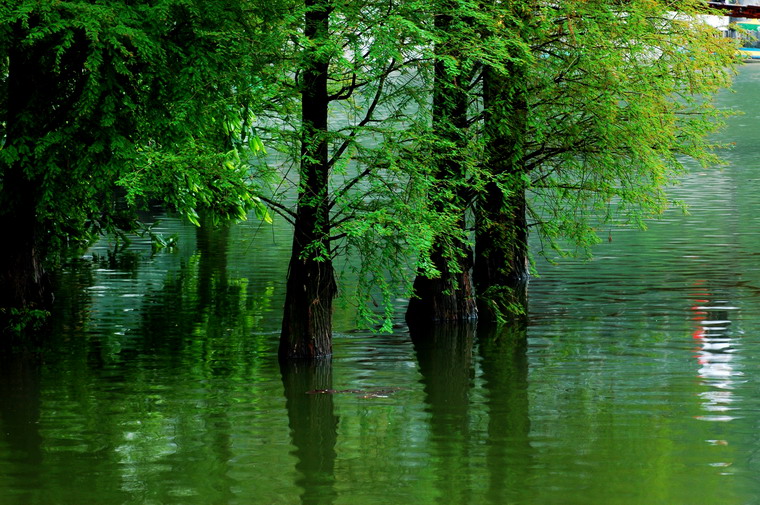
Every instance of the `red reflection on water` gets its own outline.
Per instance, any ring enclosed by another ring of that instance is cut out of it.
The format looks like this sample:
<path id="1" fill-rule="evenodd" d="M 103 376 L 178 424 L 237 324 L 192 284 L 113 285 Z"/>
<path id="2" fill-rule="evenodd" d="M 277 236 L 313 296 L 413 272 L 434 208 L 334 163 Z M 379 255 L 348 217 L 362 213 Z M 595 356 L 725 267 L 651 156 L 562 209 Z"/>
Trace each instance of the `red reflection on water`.
<path id="1" fill-rule="evenodd" d="M 735 409 L 732 404 L 735 400 L 733 393 L 734 378 L 742 373 L 735 369 L 733 340 L 728 333 L 728 327 L 731 323 L 728 317 L 727 307 L 711 293 L 705 280 L 700 280 L 693 284 L 694 288 L 690 295 L 690 309 L 695 326 L 691 336 L 699 343 L 694 349 L 694 356 L 699 364 L 698 375 L 700 382 L 708 388 L 698 394 L 702 400 L 702 409 L 706 411 L 705 415 L 697 416 L 698 419 L 710 421 L 730 421 L 735 418 L 729 414 Z"/>
<path id="2" fill-rule="evenodd" d="M 693 299 L 694 305 L 690 308 L 693 314 L 692 320 L 697 321 L 703 321 L 707 319 L 707 311 L 703 310 L 703 306 L 709 302 L 710 293 L 705 289 L 694 292 L 690 295 L 701 297 Z M 691 336 L 695 339 L 703 339 L 705 335 L 705 328 L 699 323 Z M 698 280 L 693 284 L 695 287 L 704 285 L 706 281 L 704 280 Z"/>

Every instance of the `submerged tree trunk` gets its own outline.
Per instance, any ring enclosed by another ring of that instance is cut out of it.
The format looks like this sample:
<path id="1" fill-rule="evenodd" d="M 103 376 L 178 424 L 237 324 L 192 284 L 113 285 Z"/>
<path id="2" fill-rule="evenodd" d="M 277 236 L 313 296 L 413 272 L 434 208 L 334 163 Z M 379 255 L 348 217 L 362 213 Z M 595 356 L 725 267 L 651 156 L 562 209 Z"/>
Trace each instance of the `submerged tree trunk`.
<path id="1" fill-rule="evenodd" d="M 447 321 L 477 319 L 477 310 L 471 277 L 472 261 L 472 251 L 465 241 L 466 231 L 465 217 L 466 203 L 465 171 L 462 160 L 467 142 L 466 131 L 468 125 L 467 110 L 468 102 L 467 79 L 464 73 L 447 67 L 442 57 L 458 58 L 455 37 L 449 36 L 448 40 L 437 45 L 433 95 L 433 132 L 443 146 L 437 155 L 434 175 L 442 194 L 433 195 L 435 209 L 441 213 L 459 212 L 459 228 L 461 235 L 454 237 L 439 237 L 433 245 L 431 259 L 440 276 L 432 279 L 419 272 L 414 283 L 414 296 L 410 301 L 406 316 L 407 321 Z M 442 2 L 440 8 L 442 14 L 436 17 L 435 26 L 439 33 L 450 34 L 455 20 L 449 13 L 457 11 L 453 2 Z M 449 193 L 453 196 L 448 202 L 443 199 L 443 193 Z"/>
<path id="2" fill-rule="evenodd" d="M 283 321 L 279 352 L 281 358 L 318 358 L 332 355 L 332 302 L 337 290 L 334 276 L 329 239 L 330 231 L 328 183 L 329 167 L 328 161 L 327 124 L 329 99 L 327 89 L 329 59 L 320 48 L 327 40 L 330 9 L 326 3 L 306 0 L 305 36 L 315 44 L 309 51 L 311 59 L 301 73 L 302 99 L 302 137 L 299 195 L 295 222 L 293 243 L 287 281 Z"/>
<path id="3" fill-rule="evenodd" d="M 511 65 L 513 72 L 509 75 L 500 75 L 490 68 L 485 69 L 483 80 L 485 119 L 488 159 L 492 179 L 478 197 L 476 212 L 475 255 L 474 278 L 478 296 L 478 306 L 481 319 L 487 321 L 496 321 L 523 309 L 526 302 L 527 284 L 529 279 L 528 256 L 528 228 L 526 216 L 526 185 L 522 159 L 522 147 L 527 126 L 527 107 L 524 84 L 524 77 L 516 65 Z"/>

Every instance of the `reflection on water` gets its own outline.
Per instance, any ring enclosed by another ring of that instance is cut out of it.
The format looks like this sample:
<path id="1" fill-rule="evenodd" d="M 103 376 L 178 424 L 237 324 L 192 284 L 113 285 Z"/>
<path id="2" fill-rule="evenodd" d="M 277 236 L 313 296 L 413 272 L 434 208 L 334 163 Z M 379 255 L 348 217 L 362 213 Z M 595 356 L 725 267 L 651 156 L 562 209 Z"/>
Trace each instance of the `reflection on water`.
<path id="1" fill-rule="evenodd" d="M 473 359 L 473 347 L 476 325 L 464 323 L 436 327 L 432 325 L 420 328 L 410 328 L 416 354 L 429 417 L 431 441 L 431 469 L 435 476 L 434 486 L 440 499 L 452 504 L 467 504 L 473 502 L 471 476 L 467 467 L 471 459 L 473 433 L 470 424 L 470 414 L 469 410 L 474 368 Z M 451 475 L 462 476 L 452 480 Z"/>
<path id="2" fill-rule="evenodd" d="M 328 359 L 310 363 L 297 361 L 281 363 L 281 369 L 292 441 L 295 448 L 294 454 L 297 459 L 296 468 L 301 474 L 296 484 L 302 488 L 301 503 L 305 505 L 332 505 L 337 497 L 335 471 L 336 453 L 335 448 L 338 435 L 338 418 L 335 414 L 332 383 L 332 362 Z"/>
<path id="3" fill-rule="evenodd" d="M 695 282 L 694 300 L 695 305 L 691 308 L 696 326 L 692 336 L 697 344 L 696 356 L 699 367 L 698 374 L 707 390 L 698 394 L 703 401 L 702 407 L 707 413 L 696 418 L 709 421 L 730 421 L 736 419 L 731 412 L 737 408 L 733 405 L 737 400 L 734 396 L 737 378 L 742 376 L 741 366 L 736 358 L 741 345 L 732 337 L 730 330 L 732 316 L 738 312 L 738 307 L 731 306 L 729 302 L 712 293 L 705 281 Z"/>
<path id="4" fill-rule="evenodd" d="M 725 139 L 737 144 L 724 171 L 694 169 L 672 195 L 690 205 L 690 215 L 669 211 L 646 232 L 613 228 L 591 262 L 563 261 L 556 265 L 539 262 L 540 277 L 531 283 L 529 318 L 500 329 L 471 325 L 411 328 L 387 336 L 353 328 L 350 308 L 338 308 L 333 361 L 279 367 L 276 352 L 290 242 L 288 226 L 265 228 L 253 221 L 222 229 L 195 228 L 164 215 L 153 231 L 180 237 L 176 248 L 154 254 L 148 242 L 137 238 L 130 249 L 114 255 L 103 242 L 60 273 L 53 334 L 43 350 L 0 357 L 0 504 L 352 504 L 635 504 L 758 503 L 760 462 L 760 312 L 760 191 L 760 95 L 760 64 L 743 68 L 735 93 L 720 97 L 724 105 L 742 107 L 748 114 L 733 121 Z"/>
<path id="5" fill-rule="evenodd" d="M 0 431 L 4 436 L 0 442 L 0 455 L 4 463 L 3 467 L 8 470 L 7 478 L 12 484 L 4 490 L 4 494 L 11 496 L 19 502 L 32 503 L 33 494 L 29 491 L 35 486 L 41 486 L 41 475 L 39 470 L 43 459 L 42 443 L 43 439 L 39 429 L 41 410 L 40 372 L 41 366 L 39 356 L 23 352 L 0 354 Z"/>
<path id="6" fill-rule="evenodd" d="M 511 327 L 499 329 L 481 326 L 477 336 L 488 420 L 486 442 L 487 446 L 486 461 L 488 472 L 487 503 L 497 505 L 519 501 L 525 483 L 532 475 L 532 449 L 530 443 L 530 408 L 528 392 L 527 325 L 523 321 L 516 321 Z"/>

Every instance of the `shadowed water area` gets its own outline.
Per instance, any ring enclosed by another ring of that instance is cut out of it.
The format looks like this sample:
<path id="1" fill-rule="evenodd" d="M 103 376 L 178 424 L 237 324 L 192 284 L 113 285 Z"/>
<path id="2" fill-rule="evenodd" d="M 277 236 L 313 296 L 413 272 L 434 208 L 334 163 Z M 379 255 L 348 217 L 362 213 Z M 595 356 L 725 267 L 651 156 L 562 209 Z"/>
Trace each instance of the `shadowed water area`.
<path id="1" fill-rule="evenodd" d="M 645 232 L 610 227 L 591 261 L 538 262 L 541 275 L 530 284 L 529 324 L 498 331 L 472 325 L 410 331 L 403 326 L 390 336 L 352 329 L 351 306 L 337 307 L 333 361 L 280 368 L 276 356 L 290 240 L 289 230 L 252 221 L 220 230 L 198 229 L 163 215 L 153 230 L 180 237 L 176 250 L 152 254 L 149 241 L 137 238 L 128 249 L 113 255 L 113 244 L 102 242 L 60 274 L 53 334 L 43 352 L 0 356 L 0 505 L 67 504 L 564 504 L 760 504 L 760 146 L 760 64 L 742 67 L 733 94 L 723 92 L 719 101 L 747 113 L 732 119 L 722 138 L 736 143 L 723 170 L 695 168 L 671 194 L 689 205 L 690 215 L 672 209 Z"/>

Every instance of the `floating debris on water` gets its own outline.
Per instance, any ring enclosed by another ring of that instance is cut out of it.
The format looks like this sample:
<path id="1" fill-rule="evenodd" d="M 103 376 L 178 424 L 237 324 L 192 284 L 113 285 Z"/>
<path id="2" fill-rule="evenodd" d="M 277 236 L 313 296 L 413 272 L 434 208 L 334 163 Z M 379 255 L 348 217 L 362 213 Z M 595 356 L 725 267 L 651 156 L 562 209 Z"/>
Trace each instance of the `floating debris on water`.
<path id="1" fill-rule="evenodd" d="M 319 389 L 307 391 L 306 394 L 314 395 L 319 394 L 355 394 L 362 398 L 386 398 L 390 395 L 402 389 L 399 386 L 394 388 L 370 389 L 345 389 L 341 390 L 329 389 Z"/>

